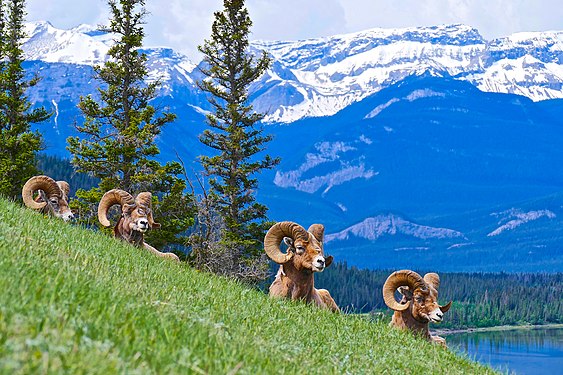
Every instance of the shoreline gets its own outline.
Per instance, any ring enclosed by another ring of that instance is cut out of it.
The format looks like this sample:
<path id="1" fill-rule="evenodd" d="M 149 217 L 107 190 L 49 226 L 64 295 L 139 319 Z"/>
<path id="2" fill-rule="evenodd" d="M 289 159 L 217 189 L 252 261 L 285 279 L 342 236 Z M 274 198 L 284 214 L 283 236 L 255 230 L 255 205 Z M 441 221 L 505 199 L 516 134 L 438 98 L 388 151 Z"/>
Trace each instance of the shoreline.
<path id="1" fill-rule="evenodd" d="M 463 333 L 490 332 L 497 331 L 523 330 L 546 329 L 557 329 L 563 328 L 563 324 L 559 323 L 551 323 L 553 324 L 537 325 L 517 325 L 513 326 L 509 325 L 488 327 L 471 328 L 459 329 L 436 329 L 430 330 L 434 334 L 445 335 Z"/>

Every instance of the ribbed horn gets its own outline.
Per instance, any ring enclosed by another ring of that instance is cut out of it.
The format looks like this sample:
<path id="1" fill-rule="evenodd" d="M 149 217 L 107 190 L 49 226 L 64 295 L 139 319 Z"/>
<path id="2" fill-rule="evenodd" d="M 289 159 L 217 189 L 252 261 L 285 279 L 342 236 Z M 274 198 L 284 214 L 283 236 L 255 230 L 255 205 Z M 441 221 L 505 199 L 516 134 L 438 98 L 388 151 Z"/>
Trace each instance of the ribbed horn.
<path id="1" fill-rule="evenodd" d="M 47 202 L 36 202 L 33 198 L 33 193 L 38 190 L 43 190 L 48 198 L 55 196 L 59 198 L 62 196 L 62 192 L 56 182 L 51 178 L 42 174 L 41 176 L 35 176 L 29 179 L 24 185 L 22 189 L 22 197 L 24 204 L 28 207 L 36 210 L 40 210 L 47 205 Z"/>
<path id="2" fill-rule="evenodd" d="M 408 286 L 413 292 L 418 288 L 424 289 L 426 288 L 426 284 L 423 278 L 416 272 L 408 270 L 399 270 L 401 271 L 396 271 L 389 276 L 383 286 L 383 295 L 384 301 L 389 308 L 396 311 L 405 311 L 410 305 L 410 300 L 405 304 L 398 303 L 395 298 L 395 292 L 398 287 L 403 286 Z"/>
<path id="3" fill-rule="evenodd" d="M 152 206 L 152 194 L 149 192 L 140 192 L 135 199 L 136 204 L 139 206 L 143 206 L 146 208 L 148 221 L 151 228 L 160 228 L 160 224 L 155 222 L 153 217 Z"/>
<path id="4" fill-rule="evenodd" d="M 62 180 L 60 181 L 56 181 L 56 182 L 60 189 L 63 193 L 66 199 L 68 199 L 70 192 L 70 186 L 68 182 Z"/>
<path id="5" fill-rule="evenodd" d="M 290 260 L 294 256 L 294 252 L 283 253 L 280 249 L 280 243 L 284 237 L 291 237 L 294 241 L 297 239 L 301 239 L 307 241 L 309 238 L 309 234 L 301 225 L 289 221 L 285 221 L 274 224 L 268 231 L 264 239 L 264 248 L 266 253 L 270 259 L 279 264 L 283 264 Z"/>
<path id="6" fill-rule="evenodd" d="M 108 227 L 111 225 L 107 217 L 107 213 L 112 206 L 116 204 L 120 204 L 122 208 L 124 204 L 134 205 L 135 201 L 131 195 L 127 192 L 123 190 L 119 189 L 112 189 L 104 194 L 102 198 L 98 207 L 98 217 L 99 221 L 103 226 Z"/>

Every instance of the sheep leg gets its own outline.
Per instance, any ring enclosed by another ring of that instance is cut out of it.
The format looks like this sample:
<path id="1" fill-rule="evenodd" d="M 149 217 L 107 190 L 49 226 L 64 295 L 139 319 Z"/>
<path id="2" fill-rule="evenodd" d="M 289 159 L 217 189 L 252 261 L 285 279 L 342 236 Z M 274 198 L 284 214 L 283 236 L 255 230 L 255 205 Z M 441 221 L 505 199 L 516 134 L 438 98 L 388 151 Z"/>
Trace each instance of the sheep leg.
<path id="1" fill-rule="evenodd" d="M 431 335 L 430 337 L 432 342 L 436 344 L 438 344 L 444 347 L 445 348 L 447 348 L 446 341 L 445 339 L 439 336 L 435 335 Z"/>
<path id="2" fill-rule="evenodd" d="M 320 289 L 316 290 L 318 296 L 322 302 L 323 306 L 334 312 L 340 312 L 339 308 L 332 297 L 331 296 L 328 290 L 324 289 Z"/>
<path id="3" fill-rule="evenodd" d="M 172 253 L 164 253 L 159 251 L 145 242 L 143 242 L 143 247 L 159 257 L 170 258 L 176 261 L 179 261 L 179 257 Z"/>

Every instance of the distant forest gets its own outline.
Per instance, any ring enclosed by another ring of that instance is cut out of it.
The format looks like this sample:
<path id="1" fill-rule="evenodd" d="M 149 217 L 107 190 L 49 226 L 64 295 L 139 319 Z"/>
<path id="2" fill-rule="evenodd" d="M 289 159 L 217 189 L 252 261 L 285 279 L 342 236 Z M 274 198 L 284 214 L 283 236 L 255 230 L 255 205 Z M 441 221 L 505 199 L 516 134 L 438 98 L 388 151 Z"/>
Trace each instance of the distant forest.
<path id="1" fill-rule="evenodd" d="M 563 323 L 563 273 L 550 274 L 540 273 L 511 274 L 507 273 L 439 273 L 441 281 L 439 292 L 439 303 L 444 304 L 452 299 L 454 305 L 445 315 L 444 321 L 440 324 L 440 328 L 455 328 L 486 327 L 502 325 L 514 325 Z M 335 300 L 343 310 L 358 313 L 381 312 L 391 316 L 391 310 L 384 304 L 382 296 L 382 286 L 393 270 L 370 270 L 348 267 L 346 263 L 339 263 L 332 266 L 324 272 L 316 275 L 316 287 L 328 289 Z M 426 272 L 417 270 L 422 276 Z"/>
<path id="2" fill-rule="evenodd" d="M 76 173 L 69 160 L 54 156 L 50 156 L 45 154 L 39 154 L 37 158 L 37 167 L 42 173 L 56 180 L 62 180 L 66 181 L 70 184 L 71 190 L 70 196 L 73 196 L 78 189 L 83 189 L 88 190 L 93 187 L 98 186 L 99 182 L 97 178 L 92 177 L 84 173 Z"/>

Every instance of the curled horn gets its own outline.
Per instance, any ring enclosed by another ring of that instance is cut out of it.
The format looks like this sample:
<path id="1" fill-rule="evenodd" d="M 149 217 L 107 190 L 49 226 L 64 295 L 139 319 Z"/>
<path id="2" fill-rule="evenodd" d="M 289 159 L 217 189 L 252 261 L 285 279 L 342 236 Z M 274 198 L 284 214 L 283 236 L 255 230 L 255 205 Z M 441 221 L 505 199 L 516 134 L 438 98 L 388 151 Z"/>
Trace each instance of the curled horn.
<path id="1" fill-rule="evenodd" d="M 322 242 L 324 238 L 324 226 L 321 224 L 313 224 L 309 227 L 308 232 L 312 233 L 315 238 L 320 242 Z"/>
<path id="2" fill-rule="evenodd" d="M 143 206 L 146 208 L 147 216 L 148 221 L 151 228 L 160 228 L 160 224 L 155 222 L 153 217 L 152 206 L 152 194 L 149 192 L 140 192 L 135 199 L 135 203 L 139 206 Z"/>
<path id="3" fill-rule="evenodd" d="M 387 306 L 393 310 L 398 311 L 404 311 L 410 306 L 410 300 L 405 304 L 398 303 L 395 299 L 395 292 L 398 287 L 403 286 L 408 286 L 413 292 L 417 289 L 426 289 L 427 286 L 423 278 L 416 272 L 408 270 L 401 270 L 393 273 L 388 277 L 383 287 L 383 297 Z"/>
<path id="4" fill-rule="evenodd" d="M 424 281 L 429 285 L 433 287 L 437 291 L 440 285 L 440 279 L 438 274 L 434 273 L 428 273 L 424 275 Z M 439 306 L 440 310 L 444 313 L 448 311 L 451 308 L 452 300 L 445 305 L 441 306 L 442 305 Z"/>
<path id="5" fill-rule="evenodd" d="M 98 207 L 98 217 L 99 221 L 103 226 L 108 227 L 111 225 L 107 217 L 107 213 L 112 206 L 116 204 L 120 204 L 122 208 L 126 204 L 132 205 L 136 204 L 133 198 L 128 192 L 120 189 L 112 189 L 104 194 L 102 198 Z"/>
<path id="6" fill-rule="evenodd" d="M 37 210 L 41 209 L 47 205 L 47 202 L 36 202 L 33 198 L 33 193 L 38 190 L 44 191 L 48 198 L 55 196 L 59 198 L 62 196 L 62 192 L 56 182 L 51 178 L 44 175 L 31 177 L 24 185 L 22 189 L 22 198 L 25 205 L 30 208 Z"/>
<path id="7" fill-rule="evenodd" d="M 264 239 L 264 248 L 266 253 L 270 259 L 279 264 L 283 264 L 290 260 L 294 256 L 294 252 L 282 253 L 280 249 L 280 243 L 284 237 L 291 237 L 293 240 L 300 239 L 307 241 L 309 238 L 309 233 L 301 226 L 293 222 L 285 221 L 274 224 L 268 231 Z"/>
<path id="8" fill-rule="evenodd" d="M 66 199 L 68 199 L 70 192 L 70 186 L 68 182 L 64 181 L 60 180 L 62 181 L 56 181 L 57 184 L 64 195 Z"/>

